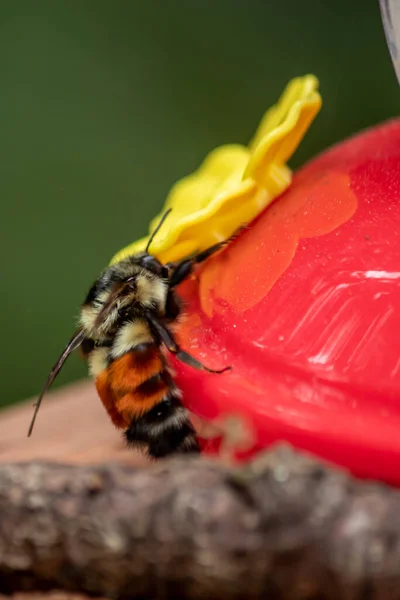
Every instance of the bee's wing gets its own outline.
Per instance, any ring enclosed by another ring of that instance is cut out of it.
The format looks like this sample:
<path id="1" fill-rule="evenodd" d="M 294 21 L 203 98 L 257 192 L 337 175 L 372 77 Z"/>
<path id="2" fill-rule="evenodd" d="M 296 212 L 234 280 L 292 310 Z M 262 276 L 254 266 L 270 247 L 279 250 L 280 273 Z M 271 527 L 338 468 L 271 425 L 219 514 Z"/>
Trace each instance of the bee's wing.
<path id="1" fill-rule="evenodd" d="M 46 381 L 42 391 L 36 403 L 34 412 L 28 432 L 28 437 L 31 435 L 41 402 L 45 394 L 51 386 L 69 355 L 80 346 L 84 338 L 84 334 L 82 330 L 79 329 L 74 335 L 65 348 L 59 358 L 57 362 L 52 369 Z"/>

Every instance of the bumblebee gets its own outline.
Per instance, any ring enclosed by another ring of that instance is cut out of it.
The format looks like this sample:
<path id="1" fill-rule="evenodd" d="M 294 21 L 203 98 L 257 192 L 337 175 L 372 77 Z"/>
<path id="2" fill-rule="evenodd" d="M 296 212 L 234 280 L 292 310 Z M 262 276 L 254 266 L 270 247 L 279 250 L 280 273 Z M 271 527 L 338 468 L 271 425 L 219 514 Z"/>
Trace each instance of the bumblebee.
<path id="1" fill-rule="evenodd" d="M 79 327 L 50 373 L 36 405 L 28 434 L 30 436 L 43 397 L 55 379 L 69 355 L 79 347 L 87 360 L 90 374 L 94 381 L 101 400 L 111 420 L 117 428 L 124 430 L 124 435 L 129 445 L 145 449 L 150 457 L 156 459 L 175 453 L 199 453 L 199 445 L 187 410 L 181 402 L 182 395 L 175 383 L 163 349 L 175 355 L 177 359 L 197 369 L 219 374 L 229 370 L 229 366 L 219 370 L 210 369 L 179 347 L 173 333 L 173 327 L 182 311 L 182 305 L 175 288 L 193 273 L 195 267 L 220 250 L 229 240 L 218 243 L 191 257 L 178 262 L 163 264 L 149 253 L 149 247 L 169 212 L 167 211 L 153 233 L 144 252 L 128 257 L 105 269 L 89 290 L 80 312 Z"/>

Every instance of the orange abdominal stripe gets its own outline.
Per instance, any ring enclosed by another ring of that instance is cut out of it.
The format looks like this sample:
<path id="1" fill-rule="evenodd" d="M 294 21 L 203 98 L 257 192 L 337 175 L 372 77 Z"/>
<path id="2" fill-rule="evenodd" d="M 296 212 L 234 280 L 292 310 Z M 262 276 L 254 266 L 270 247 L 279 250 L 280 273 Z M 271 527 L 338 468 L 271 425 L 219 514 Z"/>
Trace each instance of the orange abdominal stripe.
<path id="1" fill-rule="evenodd" d="M 163 370 L 164 365 L 160 350 L 155 346 L 149 346 L 145 351 L 141 352 L 132 351 L 122 356 L 111 363 L 107 370 L 113 389 L 119 392 L 126 392 L 131 391 L 143 383 L 149 378 Z"/>
<path id="2" fill-rule="evenodd" d="M 101 372 L 96 379 L 96 386 L 98 394 L 111 420 L 117 428 L 125 429 L 130 424 L 125 422 L 124 417 L 118 411 L 116 407 L 116 398 L 108 380 L 108 370 Z"/>
<path id="3" fill-rule="evenodd" d="M 100 373 L 96 380 L 97 391 L 113 423 L 120 428 L 128 428 L 134 418 L 138 418 L 157 404 L 166 396 L 169 388 L 169 381 L 163 372 L 164 366 L 162 355 L 156 346 L 151 346 L 142 352 L 132 351 L 115 360 L 108 368 Z"/>
<path id="4" fill-rule="evenodd" d="M 144 399 L 134 392 L 127 393 L 117 401 L 117 409 L 118 411 L 130 426 L 132 419 L 139 418 L 146 412 L 152 408 L 162 400 L 166 395 L 168 391 L 167 386 L 165 389 L 145 399 Z"/>

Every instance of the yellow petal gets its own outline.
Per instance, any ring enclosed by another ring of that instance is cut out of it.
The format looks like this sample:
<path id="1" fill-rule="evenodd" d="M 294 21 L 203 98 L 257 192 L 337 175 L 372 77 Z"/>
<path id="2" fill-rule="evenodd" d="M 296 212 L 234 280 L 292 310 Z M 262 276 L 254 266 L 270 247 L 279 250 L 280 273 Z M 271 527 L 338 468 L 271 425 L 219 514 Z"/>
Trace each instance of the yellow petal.
<path id="1" fill-rule="evenodd" d="M 306 99 L 318 89 L 318 81 L 316 77 L 312 75 L 295 78 L 288 83 L 277 103 L 267 110 L 261 121 L 257 130 L 249 146 L 251 150 L 255 149 L 262 139 L 264 137 L 284 122 L 292 106 L 297 102 Z"/>
<path id="2" fill-rule="evenodd" d="M 322 101 L 316 89 L 318 82 L 314 76 L 308 76 L 293 80 L 287 87 L 279 103 L 267 112 L 251 144 L 252 153 L 243 177 L 253 177 L 260 186 L 268 186 L 269 165 L 281 165 L 287 162 L 297 148 L 302 138 L 320 109 Z"/>
<path id="3" fill-rule="evenodd" d="M 291 172 L 286 163 L 297 147 L 321 106 L 321 99 L 317 91 L 318 81 L 313 75 L 292 80 L 288 85 L 278 103 L 266 113 L 249 147 L 238 145 L 226 145 L 218 148 L 209 154 L 197 171 L 179 181 L 172 187 L 162 211 L 151 222 L 148 235 L 155 229 L 166 209 L 171 208 L 171 212 L 152 243 L 150 251 L 163 262 L 179 260 L 192 253 L 204 249 L 217 241 L 228 238 L 241 226 L 250 222 L 278 195 L 291 184 Z M 146 236 L 123 249 L 112 259 L 113 263 L 145 249 L 150 236 Z"/>
<path id="4" fill-rule="evenodd" d="M 182 234 L 187 238 L 192 226 L 207 222 L 209 228 L 213 216 L 221 210 L 228 199 L 243 194 L 242 190 L 253 186 L 255 182 L 241 182 L 243 173 L 248 162 L 249 152 L 244 146 L 236 145 L 227 145 L 216 149 L 210 153 L 197 171 L 179 181 L 172 187 L 162 212 L 152 220 L 149 229 L 151 235 L 166 209 L 173 208 L 171 212 L 151 246 L 151 253 L 166 263 L 166 251 L 168 255 L 168 260 L 176 260 L 197 250 L 207 247 L 209 239 L 213 245 L 217 240 L 210 230 L 204 232 L 202 243 L 197 246 L 197 240 L 193 239 L 189 245 L 186 240 L 184 248 L 190 248 L 185 255 L 177 254 L 177 249 L 168 252 L 171 247 L 179 243 L 179 239 Z M 112 258 L 111 265 L 116 262 L 145 249 L 149 236 L 130 245 L 119 252 Z M 218 239 L 225 239 L 225 231 Z M 170 259 L 171 254 L 176 258 Z"/>

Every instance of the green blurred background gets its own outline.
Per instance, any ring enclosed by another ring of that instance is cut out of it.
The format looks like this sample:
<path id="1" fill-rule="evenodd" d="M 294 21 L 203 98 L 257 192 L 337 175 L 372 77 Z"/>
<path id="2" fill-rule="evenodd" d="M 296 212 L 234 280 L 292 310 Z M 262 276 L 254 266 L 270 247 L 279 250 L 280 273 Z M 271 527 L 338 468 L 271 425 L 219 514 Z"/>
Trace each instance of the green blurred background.
<path id="1" fill-rule="evenodd" d="M 290 78 L 310 72 L 319 76 L 324 107 L 291 164 L 295 167 L 325 147 L 362 128 L 399 114 L 400 94 L 384 38 L 377 0 L 196 0 L 146 0 L 65 2 L 56 0 L 3 0 L 0 7 L 0 150 L 1 180 L 0 260 L 1 370 L 0 406 L 37 394 L 57 355 L 74 328 L 78 308 L 90 284 L 117 249 L 146 233 L 148 222 L 160 208 L 172 183 L 197 167 L 209 150 L 226 142 L 248 142 L 264 110 L 275 101 Z M 84 376 L 85 368 L 76 356 L 70 360 L 56 385 Z"/>

